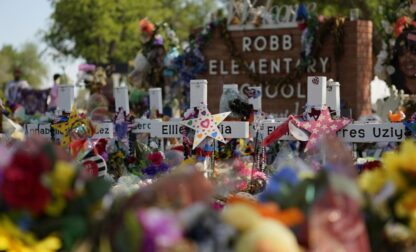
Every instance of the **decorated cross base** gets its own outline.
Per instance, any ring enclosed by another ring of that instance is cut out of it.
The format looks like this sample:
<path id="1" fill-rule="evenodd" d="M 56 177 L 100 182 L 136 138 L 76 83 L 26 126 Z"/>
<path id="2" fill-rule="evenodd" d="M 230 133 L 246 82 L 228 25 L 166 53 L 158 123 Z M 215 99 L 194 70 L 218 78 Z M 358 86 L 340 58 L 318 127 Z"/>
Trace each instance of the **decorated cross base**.
<path id="1" fill-rule="evenodd" d="M 50 123 L 41 123 L 37 124 L 33 123 L 34 124 L 26 124 L 24 128 L 25 128 L 25 134 L 28 136 L 35 135 L 35 134 L 50 138 L 51 138 L 53 134 L 56 140 L 60 140 L 62 137 L 62 133 L 52 128 Z M 92 137 L 92 139 L 98 139 L 103 138 L 108 139 L 113 138 L 113 123 L 111 122 L 106 122 L 102 123 L 93 123 L 95 127 L 95 133 Z"/>
<path id="2" fill-rule="evenodd" d="M 406 128 L 404 124 L 400 123 L 365 123 L 360 122 L 356 123 L 351 123 L 341 130 L 337 131 L 337 136 L 345 142 L 354 143 L 360 143 L 383 142 L 400 142 L 405 140 L 405 134 Z M 276 122 L 266 121 L 261 124 L 259 131 L 265 138 L 276 130 L 278 126 L 282 125 L 282 122 Z M 296 140 L 288 131 L 280 140 Z"/>
<path id="3" fill-rule="evenodd" d="M 327 86 L 326 77 L 308 77 L 308 99 L 306 107 L 306 112 L 302 115 L 292 116 L 282 121 L 276 122 L 270 121 L 260 124 L 259 131 L 265 138 L 263 144 L 268 145 L 274 141 L 279 140 L 294 140 L 307 141 L 305 152 L 316 145 L 319 138 L 325 135 L 335 134 L 345 142 L 354 143 L 389 142 L 399 142 L 405 139 L 406 128 L 410 129 L 413 133 L 412 126 L 415 123 L 365 123 L 361 122 L 351 123 L 350 119 L 339 117 L 339 83 L 331 81 Z M 334 118 L 329 115 L 334 114 Z"/>
<path id="4" fill-rule="evenodd" d="M 150 133 L 151 137 L 164 138 L 179 138 L 183 136 L 181 132 L 185 127 L 180 120 L 175 120 L 164 122 L 155 120 L 139 119 L 137 121 L 137 125 L 133 132 L 138 133 Z M 249 138 L 249 122 L 244 122 L 224 121 L 218 125 L 219 132 L 221 133 L 224 138 Z"/>

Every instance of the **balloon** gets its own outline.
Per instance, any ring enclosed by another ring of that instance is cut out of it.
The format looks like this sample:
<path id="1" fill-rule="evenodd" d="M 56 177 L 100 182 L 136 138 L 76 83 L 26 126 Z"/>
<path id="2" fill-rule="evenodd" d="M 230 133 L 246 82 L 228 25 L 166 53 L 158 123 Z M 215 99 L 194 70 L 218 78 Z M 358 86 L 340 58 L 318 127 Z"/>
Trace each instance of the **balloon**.
<path id="1" fill-rule="evenodd" d="M 72 141 L 77 140 L 83 140 L 87 138 L 89 134 L 89 132 L 88 127 L 84 124 L 80 124 L 75 127 L 71 129 L 70 136 L 70 137 Z"/>

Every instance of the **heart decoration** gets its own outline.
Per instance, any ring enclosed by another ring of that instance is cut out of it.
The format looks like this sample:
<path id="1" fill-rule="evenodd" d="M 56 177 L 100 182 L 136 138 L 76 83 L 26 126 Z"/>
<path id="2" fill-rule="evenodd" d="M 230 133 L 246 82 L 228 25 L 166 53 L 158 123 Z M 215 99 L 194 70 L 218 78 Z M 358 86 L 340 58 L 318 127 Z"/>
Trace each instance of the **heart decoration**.
<path id="1" fill-rule="evenodd" d="M 210 125 L 210 120 L 208 119 L 204 119 L 206 120 L 201 121 L 200 126 L 203 128 L 208 128 Z"/>
<path id="2" fill-rule="evenodd" d="M 219 130 L 218 125 L 231 113 L 229 112 L 212 115 L 207 108 L 206 104 L 201 104 L 197 109 L 199 112 L 197 118 L 189 119 L 181 122 L 181 124 L 185 126 L 195 130 L 195 135 L 193 143 L 193 149 L 199 146 L 198 145 L 202 143 L 206 137 L 211 137 L 218 141 L 224 142 L 224 138 Z"/>
<path id="3" fill-rule="evenodd" d="M 107 166 L 105 161 L 101 156 L 94 153 L 94 151 L 91 151 L 85 155 L 82 160 L 82 163 L 83 167 L 87 173 L 92 175 L 95 176 L 101 177 L 105 176 L 106 173 L 107 175 Z"/>
<path id="4" fill-rule="evenodd" d="M 94 176 L 98 176 L 98 166 L 94 161 L 88 160 L 83 163 L 83 164 L 88 174 L 90 174 Z"/>
<path id="5" fill-rule="evenodd" d="M 260 94 L 259 90 L 257 90 L 253 88 L 248 87 L 244 87 L 242 91 L 243 91 L 243 92 L 247 97 L 248 98 L 256 98 L 260 96 Z"/>

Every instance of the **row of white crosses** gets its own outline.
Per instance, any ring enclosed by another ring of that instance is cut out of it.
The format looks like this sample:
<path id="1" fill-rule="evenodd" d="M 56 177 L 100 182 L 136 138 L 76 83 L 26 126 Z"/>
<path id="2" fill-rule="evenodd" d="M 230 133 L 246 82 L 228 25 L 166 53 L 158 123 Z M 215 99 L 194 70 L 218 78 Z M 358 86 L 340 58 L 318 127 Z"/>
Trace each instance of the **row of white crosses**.
<path id="1" fill-rule="evenodd" d="M 378 142 L 399 142 L 405 140 L 405 126 L 401 123 L 383 123 L 361 122 L 355 122 L 348 125 L 336 134 L 346 142 L 355 143 Z M 326 105 L 335 111 L 336 116 L 340 116 L 340 84 L 331 80 L 328 82 L 326 77 L 315 77 L 308 77 L 307 94 L 307 104 L 309 108 L 312 107 L 319 109 Z M 159 120 L 137 119 L 137 128 L 133 132 L 140 133 L 150 133 L 152 137 L 163 138 L 181 137 L 180 124 L 180 119 L 173 119 L 167 122 L 162 122 Z M 225 138 L 248 138 L 250 131 L 254 134 L 254 129 L 249 127 L 248 122 L 239 122 L 225 121 L 219 127 Z M 190 86 L 191 90 L 190 103 L 191 108 L 198 106 L 201 102 L 207 104 L 207 80 L 192 80 Z M 286 118 L 279 118 L 272 120 L 264 120 L 260 123 L 259 132 L 263 137 L 267 136 L 277 128 Z M 261 95 L 259 98 L 251 101 L 255 110 L 261 111 Z M 238 85 L 234 84 L 225 84 L 224 90 L 228 88 L 238 90 Z M 286 135 L 280 140 L 295 140 L 290 135 Z M 313 79 L 318 79 L 318 82 L 313 83 Z M 254 87 L 260 90 L 260 87 Z"/>
<path id="2" fill-rule="evenodd" d="M 132 131 L 135 133 L 150 133 L 151 138 L 152 137 L 164 139 L 165 138 L 182 138 L 181 127 L 186 127 L 181 124 L 182 118 L 173 118 L 169 121 L 167 121 L 144 119 L 136 119 L 137 127 Z M 208 84 L 206 80 L 191 80 L 190 87 L 190 110 L 203 104 L 207 106 L 208 102 L 207 98 L 208 92 Z M 224 138 L 249 138 L 249 123 L 247 122 L 225 121 L 218 126 Z M 161 89 L 158 93 L 155 89 L 153 93 L 149 92 L 150 107 L 151 109 L 158 108 L 162 107 Z M 152 101 L 158 101 L 153 103 Z"/>
<path id="3" fill-rule="evenodd" d="M 58 103 L 57 114 L 65 112 L 66 113 L 70 113 L 74 105 L 75 91 L 75 85 L 60 85 L 58 89 Z M 63 136 L 59 131 L 51 129 L 51 123 L 31 123 L 25 125 L 25 134 L 28 136 L 35 134 L 41 135 L 50 138 L 52 134 L 51 130 L 53 130 L 54 135 L 55 139 L 59 139 Z M 96 129 L 96 133 L 92 137 L 93 139 L 108 138 L 113 138 L 113 122 L 95 122 L 94 125 Z M 119 105 L 129 112 L 128 102 L 127 87 L 117 87 L 114 91 L 116 98 L 116 106 Z"/>
<path id="4" fill-rule="evenodd" d="M 404 140 L 405 136 L 405 126 L 401 123 L 370 123 L 356 122 L 348 125 L 342 130 L 338 132 L 338 136 L 346 142 L 356 143 L 365 142 L 399 142 Z M 340 87 L 339 83 L 331 81 L 327 81 L 326 77 L 309 77 L 307 89 L 307 101 L 308 107 L 322 108 L 325 105 L 336 111 L 336 115 L 340 116 Z M 137 125 L 133 130 L 134 133 L 148 133 L 153 137 L 162 139 L 169 138 L 178 138 L 182 137 L 180 128 L 182 127 L 180 118 L 174 118 L 169 121 L 163 122 L 159 119 L 154 120 L 148 119 L 135 119 Z M 250 130 L 253 134 L 254 129 L 249 127 L 248 122 L 225 121 L 218 127 L 226 139 L 237 138 L 250 138 Z M 208 84 L 206 80 L 192 80 L 190 84 L 190 108 L 192 109 L 202 104 L 208 104 Z M 59 89 L 58 110 L 69 113 L 74 103 L 74 86 L 70 85 L 61 85 Z M 114 93 L 116 109 L 123 108 L 127 113 L 129 112 L 128 91 L 126 86 L 115 87 Z M 113 122 L 101 122 L 95 124 L 97 133 L 92 137 L 96 139 L 101 138 L 113 138 Z M 29 124 L 25 125 L 26 135 L 37 134 L 45 135 L 50 137 L 51 133 L 50 123 L 41 123 L 39 124 Z M 159 88 L 153 88 L 149 90 L 150 108 L 162 112 L 162 90 Z M 260 124 L 259 133 L 264 137 L 271 133 L 275 128 L 281 124 L 282 119 L 278 119 L 272 120 L 263 120 Z M 248 100 L 257 111 L 261 111 L 261 95 L 255 99 Z M 238 85 L 234 84 L 224 85 L 224 90 L 228 88 L 238 91 Z M 288 135 L 281 140 L 292 140 L 292 136 Z M 311 81 L 316 78 L 320 81 L 316 84 Z M 55 136 L 59 139 L 59 132 L 55 131 Z M 261 87 L 252 87 L 257 89 L 261 91 Z"/>

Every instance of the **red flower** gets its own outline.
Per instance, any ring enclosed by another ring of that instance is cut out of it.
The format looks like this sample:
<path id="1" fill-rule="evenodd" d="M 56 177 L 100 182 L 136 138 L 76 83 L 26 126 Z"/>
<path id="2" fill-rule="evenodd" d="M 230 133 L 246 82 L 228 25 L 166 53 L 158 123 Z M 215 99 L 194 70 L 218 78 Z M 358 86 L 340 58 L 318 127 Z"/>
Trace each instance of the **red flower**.
<path id="1" fill-rule="evenodd" d="M 410 24 L 410 21 L 408 17 L 404 16 L 400 18 L 396 21 L 394 28 L 394 32 L 397 38 L 400 34 L 401 34 L 406 26 L 406 25 Z"/>
<path id="2" fill-rule="evenodd" d="M 146 33 L 149 37 L 152 36 L 153 33 L 155 28 L 153 24 L 148 19 L 144 18 L 145 19 L 140 20 L 139 24 L 141 31 L 141 32 Z"/>
<path id="3" fill-rule="evenodd" d="M 361 173 L 367 170 L 372 170 L 381 168 L 381 164 L 382 165 L 380 161 L 376 160 L 372 161 L 369 161 L 359 166 L 358 166 L 360 174 Z"/>
<path id="4" fill-rule="evenodd" d="M 195 155 L 199 156 L 203 156 L 203 149 L 199 147 L 196 147 L 194 150 Z"/>
<path id="5" fill-rule="evenodd" d="M 137 162 L 137 158 L 133 156 L 129 156 L 127 160 L 128 164 L 135 164 L 133 163 Z"/>
<path id="6" fill-rule="evenodd" d="M 151 163 L 157 166 L 160 166 L 162 163 L 163 159 L 163 155 L 158 151 L 153 153 L 152 153 L 148 155 L 148 158 Z"/>
<path id="7" fill-rule="evenodd" d="M 44 187 L 42 183 L 42 176 L 45 172 L 49 171 L 52 167 L 51 163 L 46 155 L 39 153 L 30 155 L 22 150 L 17 150 L 14 155 L 9 165 L 4 168 L 2 182 L 0 186 L 0 192 L 3 197 L 5 202 L 10 208 L 23 209 L 29 210 L 34 214 L 38 214 L 43 211 L 50 199 L 50 194 L 47 188 Z"/>
<path id="8" fill-rule="evenodd" d="M 35 172 L 27 167 L 22 167 L 11 165 L 4 170 L 2 183 L 0 189 L 6 203 L 11 208 L 30 210 L 35 215 L 40 213 L 43 211 L 50 200 L 50 193 L 41 183 L 41 174 Z"/>
<path id="9" fill-rule="evenodd" d="M 19 150 L 15 152 L 11 162 L 9 166 L 14 166 L 16 167 L 23 168 L 28 171 L 33 172 L 36 174 L 40 174 L 44 172 L 48 171 L 52 169 L 52 165 L 49 159 L 46 155 L 39 153 L 34 154 L 30 155 L 24 151 L 23 150 Z"/>
<path id="10" fill-rule="evenodd" d="M 182 152 L 184 151 L 184 146 L 182 145 L 177 145 L 179 146 L 175 146 L 170 149 L 173 150 L 174 150 Z"/>
<path id="11" fill-rule="evenodd" d="M 106 151 L 107 140 L 105 139 L 99 139 L 95 145 L 95 150 L 96 154 L 101 155 Z"/>

